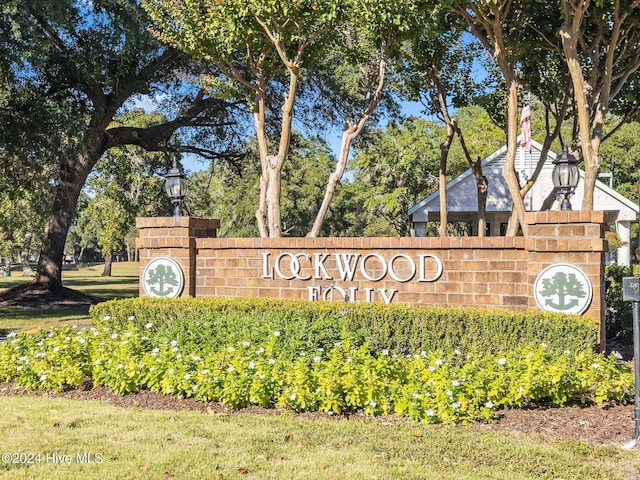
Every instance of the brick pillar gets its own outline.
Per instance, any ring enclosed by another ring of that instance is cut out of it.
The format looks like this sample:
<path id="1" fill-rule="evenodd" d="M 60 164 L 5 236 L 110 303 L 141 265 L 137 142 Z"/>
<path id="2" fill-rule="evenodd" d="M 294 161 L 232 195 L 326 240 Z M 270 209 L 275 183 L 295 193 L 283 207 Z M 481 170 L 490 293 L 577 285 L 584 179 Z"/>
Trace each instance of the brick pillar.
<path id="1" fill-rule="evenodd" d="M 215 238 L 220 224 L 219 219 L 209 219 L 190 217 L 145 217 L 136 219 L 136 226 L 139 230 L 139 236 L 137 244 L 139 248 L 140 264 L 140 277 L 142 277 L 145 267 L 153 258 L 162 257 L 170 257 L 181 265 L 185 278 L 185 285 L 181 296 L 195 296 L 196 278 L 196 238 Z M 139 296 L 145 296 L 144 288 L 140 281 Z"/>
<path id="2" fill-rule="evenodd" d="M 607 224 L 606 212 L 600 211 L 544 211 L 527 213 L 526 218 L 529 234 L 525 241 L 525 248 L 528 253 L 528 273 L 529 287 L 532 294 L 529 298 L 529 308 L 537 308 L 533 290 L 534 283 L 539 273 L 548 266 L 555 263 L 568 263 L 580 268 L 588 277 L 592 285 L 593 297 L 590 305 L 584 315 L 598 319 L 600 323 L 599 334 L 600 349 L 604 351 L 606 344 L 605 315 L 605 253 L 608 248 L 604 235 Z"/>

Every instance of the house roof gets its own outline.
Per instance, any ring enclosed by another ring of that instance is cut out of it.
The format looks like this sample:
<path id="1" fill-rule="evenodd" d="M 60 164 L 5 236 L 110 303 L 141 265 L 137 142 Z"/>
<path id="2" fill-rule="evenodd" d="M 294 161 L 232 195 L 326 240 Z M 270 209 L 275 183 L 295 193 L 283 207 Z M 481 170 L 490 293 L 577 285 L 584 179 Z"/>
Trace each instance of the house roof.
<path id="1" fill-rule="evenodd" d="M 496 212 L 510 212 L 512 205 L 510 192 L 502 174 L 502 169 L 506 160 L 506 145 L 505 145 L 481 161 L 483 172 L 489 183 L 486 206 L 487 213 Z M 477 200 L 476 181 L 471 169 L 467 169 L 464 173 L 447 183 L 447 211 L 456 214 L 473 213 L 477 212 Z M 525 198 L 525 206 L 528 211 L 548 210 L 554 208 L 555 192 L 551 177 L 553 162 L 557 157 L 556 153 L 549 151 L 545 163 L 535 184 Z M 638 205 L 598 180 L 594 194 L 594 209 L 610 211 L 615 214 L 616 220 L 635 220 L 639 209 Z M 519 146 L 516 161 L 516 170 L 522 185 L 533 172 L 541 154 L 542 144 L 532 140 L 532 151 L 530 155 Z M 433 213 L 431 217 L 439 217 L 440 205 L 440 191 L 436 191 L 410 208 L 407 215 L 415 222 L 429 221 L 429 212 Z M 580 205 L 584 192 L 584 171 L 580 169 L 580 181 L 574 195 L 571 199 L 572 205 Z"/>

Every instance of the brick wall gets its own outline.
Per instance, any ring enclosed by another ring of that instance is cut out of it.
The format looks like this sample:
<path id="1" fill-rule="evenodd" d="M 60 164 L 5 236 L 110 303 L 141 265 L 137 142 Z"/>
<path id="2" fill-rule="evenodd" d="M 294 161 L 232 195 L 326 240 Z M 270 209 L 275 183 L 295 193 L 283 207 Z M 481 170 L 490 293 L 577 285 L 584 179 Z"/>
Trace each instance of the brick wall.
<path id="1" fill-rule="evenodd" d="M 268 297 L 305 299 L 320 298 L 354 301 L 381 301 L 442 306 L 453 305 L 521 310 L 538 308 L 533 295 L 533 285 L 538 274 L 550 264 L 561 262 L 573 264 L 584 271 L 592 283 L 593 299 L 585 315 L 600 319 L 604 327 L 604 264 L 606 216 L 604 212 L 571 211 L 565 212 L 529 212 L 526 218 L 530 232 L 528 237 L 368 238 L 215 238 L 220 221 L 188 217 L 138 218 L 141 273 L 153 257 L 169 256 L 181 263 L 186 279 L 183 296 Z"/>

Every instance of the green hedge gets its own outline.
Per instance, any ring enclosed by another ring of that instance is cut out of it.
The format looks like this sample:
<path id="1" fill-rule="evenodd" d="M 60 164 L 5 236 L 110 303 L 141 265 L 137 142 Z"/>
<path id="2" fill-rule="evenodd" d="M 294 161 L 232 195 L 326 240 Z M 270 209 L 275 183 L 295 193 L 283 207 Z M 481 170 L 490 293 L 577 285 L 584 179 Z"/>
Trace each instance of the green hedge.
<path id="1" fill-rule="evenodd" d="M 280 332 L 292 342 L 288 349 L 292 353 L 311 348 L 328 348 L 341 341 L 348 341 L 357 346 L 367 342 L 374 351 L 386 350 L 398 354 L 411 354 L 422 351 L 483 351 L 494 355 L 543 343 L 552 352 L 595 350 L 597 343 L 598 321 L 590 318 L 546 313 L 539 311 L 510 312 L 499 310 L 419 307 L 400 304 L 312 302 L 287 300 L 199 298 L 173 299 L 136 298 L 102 303 L 91 308 L 90 312 L 97 328 L 112 328 L 119 331 L 130 326 L 147 329 L 150 334 L 166 339 L 177 338 L 184 342 L 202 345 L 208 343 L 230 345 L 240 340 L 263 341 L 275 332 Z"/>

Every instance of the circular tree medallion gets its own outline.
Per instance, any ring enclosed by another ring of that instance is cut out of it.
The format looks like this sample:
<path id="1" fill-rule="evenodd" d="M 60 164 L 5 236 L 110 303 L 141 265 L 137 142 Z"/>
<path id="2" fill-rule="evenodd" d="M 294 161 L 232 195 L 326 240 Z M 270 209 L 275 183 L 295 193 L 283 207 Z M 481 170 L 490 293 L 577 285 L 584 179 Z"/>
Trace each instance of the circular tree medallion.
<path id="1" fill-rule="evenodd" d="M 534 284 L 534 297 L 540 309 L 550 312 L 574 314 L 582 314 L 587 310 L 592 300 L 592 285 L 587 275 L 581 269 L 571 264 L 557 263 L 549 266 L 540 272 Z"/>
<path id="2" fill-rule="evenodd" d="M 145 267 L 142 278 L 143 289 L 147 296 L 165 298 L 176 298 L 183 292 L 185 280 L 183 271 L 179 264 L 173 259 L 169 257 L 156 257 Z"/>

